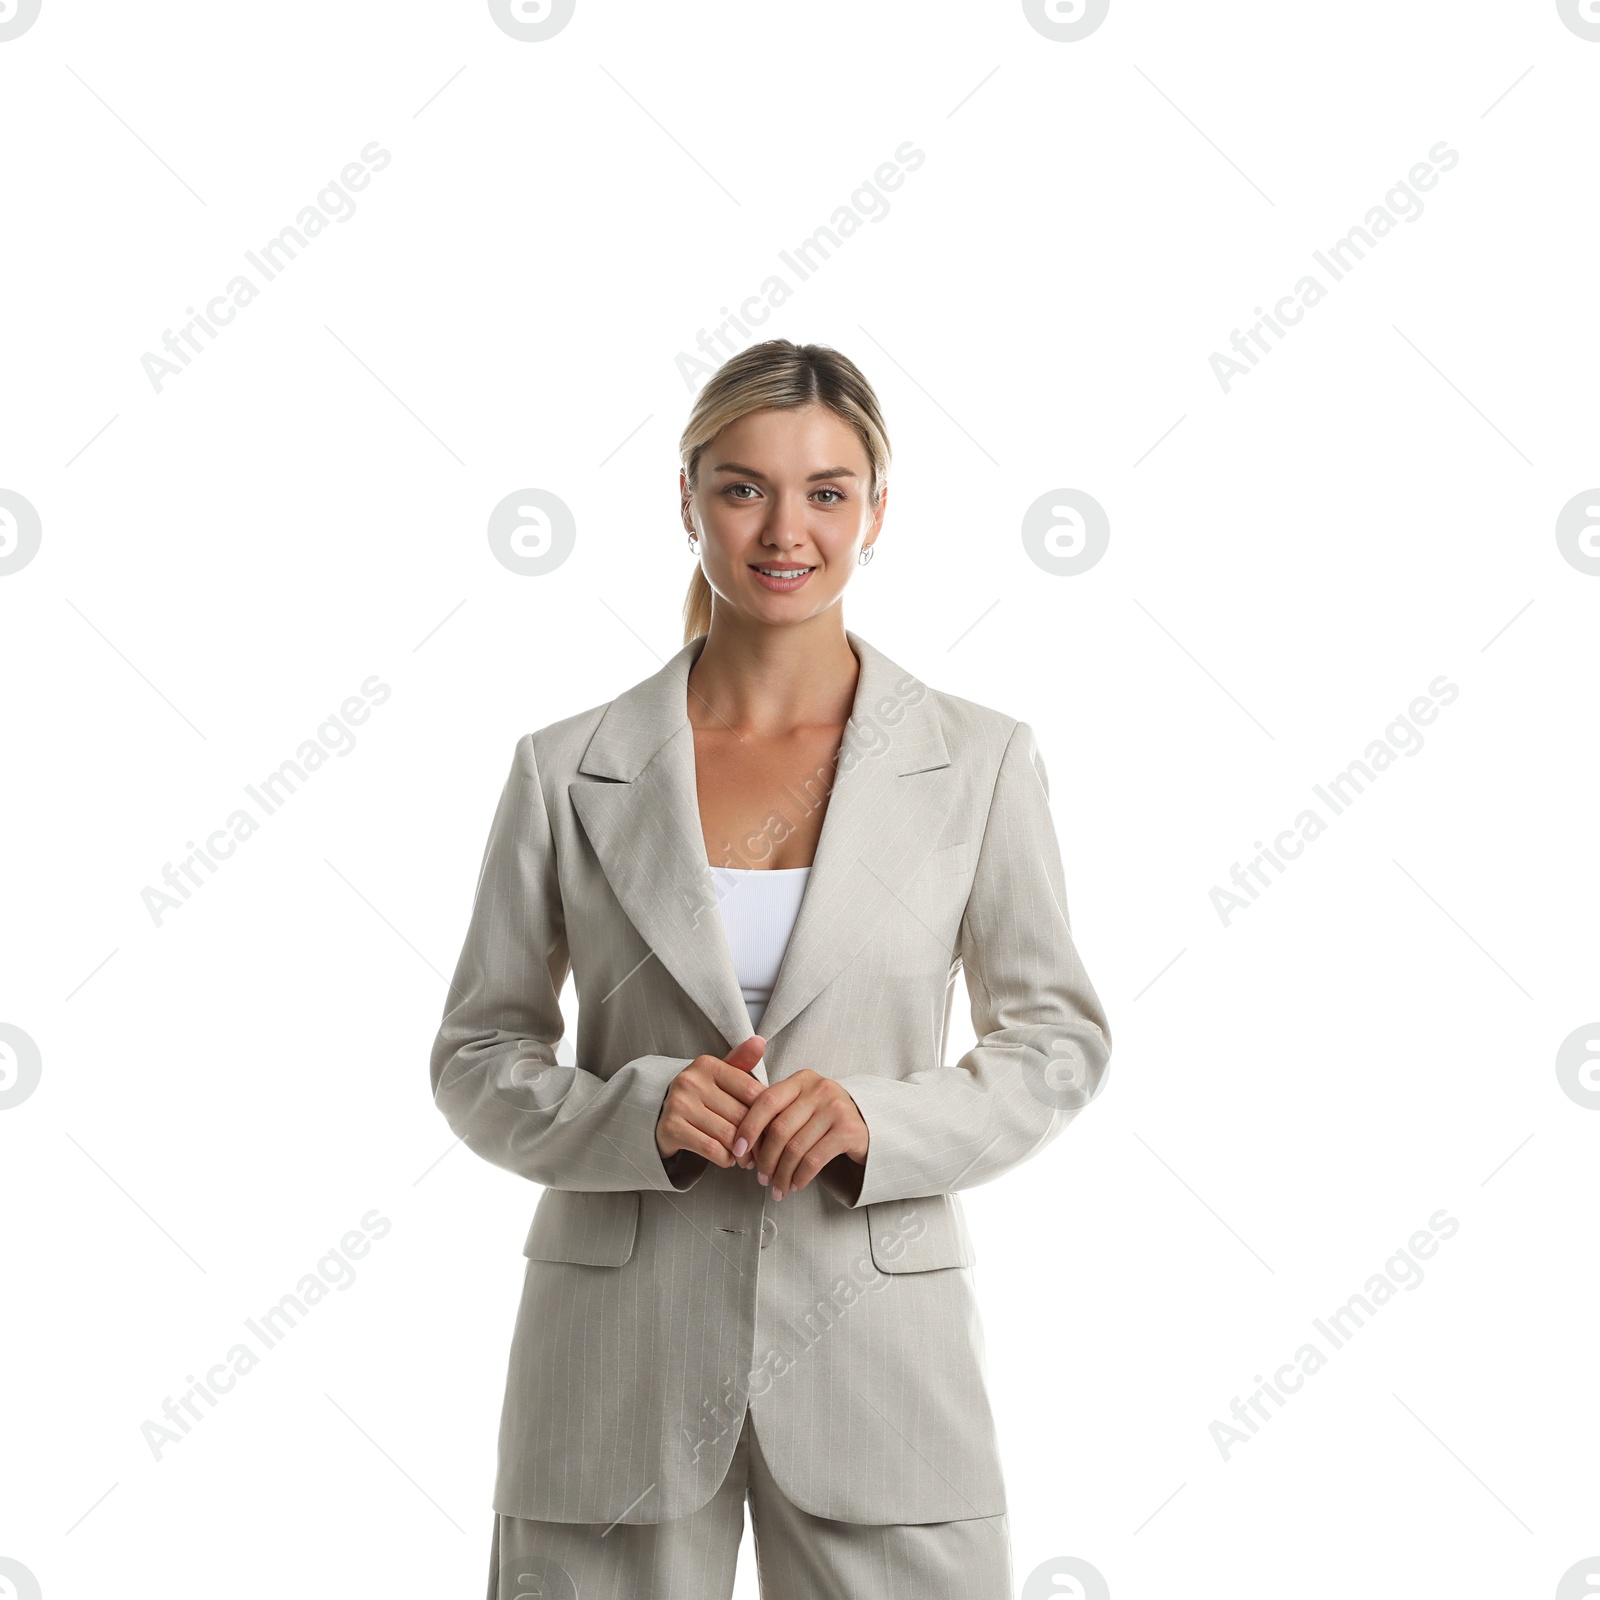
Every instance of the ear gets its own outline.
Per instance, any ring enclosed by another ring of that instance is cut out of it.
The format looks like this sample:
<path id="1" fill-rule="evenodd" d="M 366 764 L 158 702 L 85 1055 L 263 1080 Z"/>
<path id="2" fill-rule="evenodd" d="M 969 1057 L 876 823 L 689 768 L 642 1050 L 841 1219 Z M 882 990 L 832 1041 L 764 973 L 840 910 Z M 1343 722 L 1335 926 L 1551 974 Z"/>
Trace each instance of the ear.
<path id="1" fill-rule="evenodd" d="M 886 509 L 888 494 L 888 486 L 886 482 L 882 487 L 878 500 L 874 508 L 871 528 L 866 541 L 867 546 L 874 543 L 880 532 Z"/>

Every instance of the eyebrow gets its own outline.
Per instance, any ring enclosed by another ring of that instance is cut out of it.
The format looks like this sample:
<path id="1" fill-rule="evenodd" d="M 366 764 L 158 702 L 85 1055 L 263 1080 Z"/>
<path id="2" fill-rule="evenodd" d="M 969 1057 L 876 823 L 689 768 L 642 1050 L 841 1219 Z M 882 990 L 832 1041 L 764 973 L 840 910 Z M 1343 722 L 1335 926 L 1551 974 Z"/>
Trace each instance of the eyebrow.
<path id="1" fill-rule="evenodd" d="M 766 475 L 756 469 L 737 463 L 719 463 L 713 468 L 713 472 L 735 472 L 751 477 L 766 479 Z M 805 481 L 816 481 L 827 478 L 852 477 L 858 476 L 851 468 L 839 466 L 810 474 Z"/>

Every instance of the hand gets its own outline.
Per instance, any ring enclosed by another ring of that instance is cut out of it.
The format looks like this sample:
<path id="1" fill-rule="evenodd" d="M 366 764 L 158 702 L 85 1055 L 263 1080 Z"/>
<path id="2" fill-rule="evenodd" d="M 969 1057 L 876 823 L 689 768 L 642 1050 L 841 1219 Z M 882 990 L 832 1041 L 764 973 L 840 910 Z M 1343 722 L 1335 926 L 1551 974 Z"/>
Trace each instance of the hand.
<path id="1" fill-rule="evenodd" d="M 680 1151 L 690 1151 L 725 1169 L 735 1164 L 732 1148 L 736 1128 L 749 1106 L 762 1093 L 762 1086 L 751 1074 L 765 1052 L 765 1040 L 754 1035 L 722 1058 L 699 1055 L 674 1078 L 665 1096 L 654 1134 L 658 1151 L 664 1161 Z"/>
<path id="2" fill-rule="evenodd" d="M 775 1085 L 761 1089 L 746 1111 L 729 1145 L 742 1166 L 756 1165 L 760 1183 L 771 1183 L 775 1200 L 806 1185 L 830 1161 L 842 1154 L 864 1165 L 869 1147 L 870 1132 L 855 1102 L 838 1081 L 803 1068 Z"/>

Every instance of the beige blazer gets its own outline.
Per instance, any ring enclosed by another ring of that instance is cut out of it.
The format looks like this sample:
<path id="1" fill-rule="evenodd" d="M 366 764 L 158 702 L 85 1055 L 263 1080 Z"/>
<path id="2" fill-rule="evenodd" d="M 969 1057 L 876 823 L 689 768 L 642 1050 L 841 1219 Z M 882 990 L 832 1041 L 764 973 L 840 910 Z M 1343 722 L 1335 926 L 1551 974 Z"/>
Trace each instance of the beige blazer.
<path id="1" fill-rule="evenodd" d="M 764 1018 L 766 1082 L 807 1067 L 842 1081 L 871 1132 L 864 1167 L 840 1156 L 808 1187 L 776 1203 L 750 1170 L 718 1168 L 692 1154 L 661 1161 L 653 1134 L 669 1083 L 699 1053 L 725 1054 L 752 1031 L 718 913 L 699 820 L 686 679 L 702 640 L 609 703 L 520 738 L 491 828 L 467 933 L 430 1062 L 435 1104 L 470 1149 L 543 1188 L 531 1225 L 501 1422 L 494 1509 L 534 1520 L 643 1524 L 684 1516 L 709 1500 L 727 1471 L 747 1404 L 772 1472 L 792 1501 L 813 1514 L 862 1524 L 909 1523 L 991 1516 L 1006 1510 L 972 1277 L 973 1250 L 956 1192 L 991 1181 L 1051 1143 L 1102 1085 L 1111 1048 L 1108 1022 L 1074 946 L 1043 767 L 1027 724 L 926 686 L 851 633 L 861 673 L 808 886 Z M 977 1045 L 953 1064 L 943 1064 L 953 984 L 964 969 Z M 556 1063 L 565 1023 L 557 1000 L 570 971 L 578 995 L 574 1066 Z M 750 865 L 810 797 L 797 791 L 747 849 Z"/>

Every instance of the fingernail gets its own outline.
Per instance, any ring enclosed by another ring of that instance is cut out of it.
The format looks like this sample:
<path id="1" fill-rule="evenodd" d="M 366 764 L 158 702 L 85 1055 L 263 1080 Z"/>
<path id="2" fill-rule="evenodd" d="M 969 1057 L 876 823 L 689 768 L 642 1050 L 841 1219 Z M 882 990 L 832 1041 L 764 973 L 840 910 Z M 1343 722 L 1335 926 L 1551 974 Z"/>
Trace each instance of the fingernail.
<path id="1" fill-rule="evenodd" d="M 749 1147 L 748 1142 L 743 1136 L 736 1139 L 733 1149 L 736 1156 L 743 1157 Z"/>
<path id="2" fill-rule="evenodd" d="M 784 1197 L 784 1191 L 780 1189 L 774 1189 L 774 1196 L 777 1201 L 781 1201 Z"/>
<path id="3" fill-rule="evenodd" d="M 763 1173 L 758 1170 L 757 1174 L 759 1183 L 766 1186 L 770 1181 L 769 1176 Z"/>

